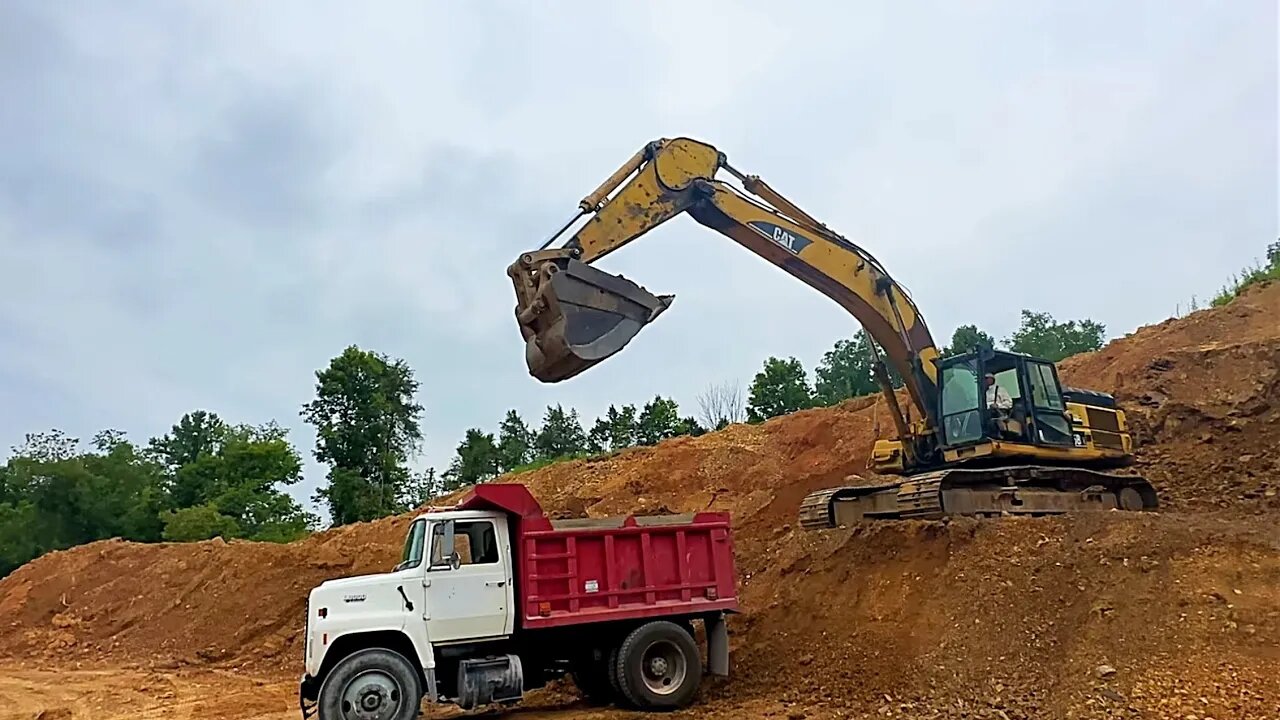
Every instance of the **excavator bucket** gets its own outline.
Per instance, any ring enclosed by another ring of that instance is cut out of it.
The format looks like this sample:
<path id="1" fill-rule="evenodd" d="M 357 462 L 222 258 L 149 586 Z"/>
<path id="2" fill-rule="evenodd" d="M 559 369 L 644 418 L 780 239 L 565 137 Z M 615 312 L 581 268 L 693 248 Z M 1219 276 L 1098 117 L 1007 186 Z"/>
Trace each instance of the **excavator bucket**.
<path id="1" fill-rule="evenodd" d="M 526 360 L 530 374 L 542 382 L 552 383 L 571 378 L 621 350 L 641 329 L 669 307 L 675 296 L 670 295 L 656 296 L 622 276 L 607 274 L 575 259 L 544 263 L 540 268 L 528 268 L 533 286 L 529 301 L 517 306 L 516 313 L 526 344 Z M 521 297 L 517 280 L 517 296 Z"/>

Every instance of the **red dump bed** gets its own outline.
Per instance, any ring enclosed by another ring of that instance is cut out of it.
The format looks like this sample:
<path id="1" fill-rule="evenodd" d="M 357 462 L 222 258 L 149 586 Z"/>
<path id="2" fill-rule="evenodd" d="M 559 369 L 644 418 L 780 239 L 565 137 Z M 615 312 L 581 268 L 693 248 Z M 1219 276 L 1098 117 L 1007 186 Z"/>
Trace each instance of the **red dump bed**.
<path id="1" fill-rule="evenodd" d="M 499 509 L 510 517 L 520 627 L 531 629 L 591 622 L 737 610 L 736 579 L 729 513 L 707 512 L 686 515 L 550 521 L 525 486 L 516 484 L 477 485 L 458 505 L 470 509 Z"/>

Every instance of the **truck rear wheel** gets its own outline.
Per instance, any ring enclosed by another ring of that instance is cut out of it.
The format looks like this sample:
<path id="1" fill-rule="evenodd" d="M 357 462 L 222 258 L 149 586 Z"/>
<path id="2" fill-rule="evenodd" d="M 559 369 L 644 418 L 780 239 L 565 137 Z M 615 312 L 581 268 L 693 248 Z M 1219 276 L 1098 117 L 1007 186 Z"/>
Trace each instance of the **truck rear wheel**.
<path id="1" fill-rule="evenodd" d="M 320 689 L 318 701 L 320 720 L 412 720 L 418 716 L 422 695 L 417 669 L 399 653 L 379 648 L 371 648 L 356 652 L 339 661 L 325 679 Z"/>
<path id="2" fill-rule="evenodd" d="M 698 648 L 692 636 L 681 626 L 668 621 L 655 621 L 638 627 L 628 635 L 619 648 L 614 670 L 619 687 L 630 704 L 639 709 L 660 710 L 681 708 L 689 704 L 696 693 L 702 679 L 702 662 Z"/>

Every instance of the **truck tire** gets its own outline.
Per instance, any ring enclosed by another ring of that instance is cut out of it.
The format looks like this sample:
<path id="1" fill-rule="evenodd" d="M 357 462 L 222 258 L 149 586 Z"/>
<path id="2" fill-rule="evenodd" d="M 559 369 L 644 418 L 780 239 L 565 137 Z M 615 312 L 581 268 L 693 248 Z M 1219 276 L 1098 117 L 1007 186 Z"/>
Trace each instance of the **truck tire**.
<path id="1" fill-rule="evenodd" d="M 691 635 L 680 625 L 667 621 L 654 621 L 638 627 L 625 638 L 618 650 L 614 671 L 618 685 L 629 704 L 635 708 L 645 710 L 671 710 L 688 706 L 696 693 L 702 680 L 702 661 L 698 648 Z"/>
<path id="2" fill-rule="evenodd" d="M 322 683 L 318 698 L 319 720 L 412 720 L 418 716 L 422 697 L 422 690 L 417 670 L 404 656 L 396 652 L 380 648 L 371 648 L 358 651 L 339 661 Z"/>

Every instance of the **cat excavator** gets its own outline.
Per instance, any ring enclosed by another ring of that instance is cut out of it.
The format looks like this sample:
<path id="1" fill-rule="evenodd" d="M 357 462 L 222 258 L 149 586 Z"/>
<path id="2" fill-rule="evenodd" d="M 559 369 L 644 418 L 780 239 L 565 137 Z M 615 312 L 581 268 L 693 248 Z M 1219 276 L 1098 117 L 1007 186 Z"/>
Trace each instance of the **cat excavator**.
<path id="1" fill-rule="evenodd" d="M 1061 386 L 1055 364 L 1042 358 L 984 347 L 943 358 L 915 302 L 870 253 L 827 227 L 755 176 L 737 171 L 713 145 L 680 136 L 648 143 L 578 205 L 578 213 L 538 249 L 521 254 L 508 268 L 517 299 L 515 316 L 523 338 L 529 374 L 545 383 L 564 382 L 615 354 L 672 305 L 674 295 L 656 295 L 630 280 L 594 267 L 601 259 L 683 212 L 824 294 L 852 314 L 869 335 L 872 366 L 897 437 L 877 440 L 865 466 L 887 482 L 869 482 L 854 474 L 841 486 L 812 491 L 801 503 L 798 523 L 806 529 L 834 527 L 862 520 L 1056 514 L 1085 510 L 1143 511 L 1157 508 L 1156 492 L 1147 480 L 1124 469 L 1132 462 L 1132 442 L 1124 412 L 1110 394 Z M 585 215 L 591 217 L 559 247 L 551 247 Z M 721 169 L 740 182 L 743 190 L 715 176 Z M 901 379 L 898 391 L 886 365 Z"/>

